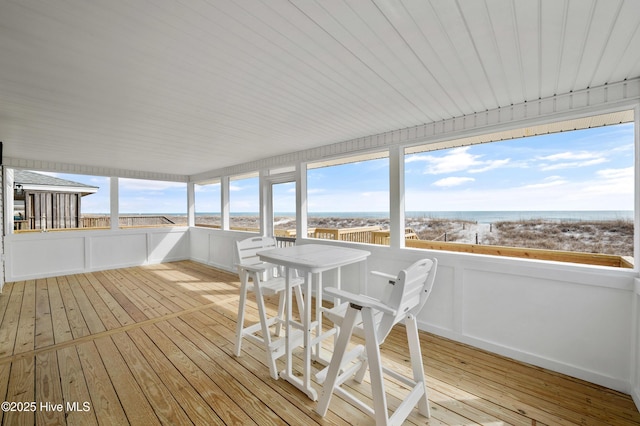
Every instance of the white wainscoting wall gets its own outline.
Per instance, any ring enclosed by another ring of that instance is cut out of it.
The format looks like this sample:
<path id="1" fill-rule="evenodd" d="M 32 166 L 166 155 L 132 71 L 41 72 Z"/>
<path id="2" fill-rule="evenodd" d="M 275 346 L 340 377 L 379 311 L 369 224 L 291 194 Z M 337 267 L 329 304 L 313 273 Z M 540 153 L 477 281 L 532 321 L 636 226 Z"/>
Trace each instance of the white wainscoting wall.
<path id="1" fill-rule="evenodd" d="M 639 394 L 639 377 L 636 354 L 640 352 L 636 328 L 638 299 L 636 274 L 632 271 L 572 264 L 413 249 L 395 249 L 377 246 L 350 244 L 349 246 L 372 251 L 367 268 L 393 273 L 422 257 L 433 256 L 439 259 L 439 267 L 433 293 L 419 319 L 421 329 L 506 356 L 628 393 Z M 192 228 L 190 236 L 190 251 L 192 260 L 234 272 L 234 241 L 256 234 Z M 358 269 L 346 267 L 342 272 L 342 286 L 346 289 L 357 289 Z M 376 295 L 386 283 L 381 278 L 369 277 L 367 284 L 369 294 Z M 300 244 L 310 243 L 331 244 L 320 240 L 301 240 Z M 332 285 L 330 276 L 324 279 L 324 285 Z"/>
<path id="2" fill-rule="evenodd" d="M 5 236 L 6 259 L 5 272 L 7 282 L 102 270 L 189 259 L 189 233 L 187 227 L 143 228 L 93 231 L 85 230 L 15 234 Z"/>
<path id="3" fill-rule="evenodd" d="M 634 400 L 637 408 L 640 409 L 640 278 L 635 279 L 634 293 L 632 297 L 633 301 L 633 313 L 631 318 L 632 324 L 632 336 L 631 340 L 632 344 L 631 358 L 630 393 Z"/>

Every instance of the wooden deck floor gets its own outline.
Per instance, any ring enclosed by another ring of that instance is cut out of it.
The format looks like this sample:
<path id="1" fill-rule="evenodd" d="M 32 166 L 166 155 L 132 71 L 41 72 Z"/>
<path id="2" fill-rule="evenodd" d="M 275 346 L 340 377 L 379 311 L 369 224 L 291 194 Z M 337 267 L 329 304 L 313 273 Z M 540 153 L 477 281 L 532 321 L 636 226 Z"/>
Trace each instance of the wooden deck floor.
<path id="1" fill-rule="evenodd" d="M 336 396 L 325 419 L 314 413 L 315 403 L 284 381 L 271 379 L 264 364 L 262 349 L 247 342 L 243 357 L 232 356 L 239 283 L 236 276 L 189 261 L 5 284 L 0 300 L 0 400 L 9 402 L 9 411 L 0 412 L 2 425 L 35 424 L 199 424 L 373 424 L 368 417 Z M 609 425 L 640 424 L 640 415 L 629 396 L 585 382 L 497 356 L 421 332 L 424 359 L 433 416 L 428 420 L 413 412 L 407 424 L 456 425 L 482 424 L 555 425 Z M 393 333 L 383 347 L 388 360 L 407 366 L 402 329 Z M 362 392 L 369 393 L 365 383 Z"/>

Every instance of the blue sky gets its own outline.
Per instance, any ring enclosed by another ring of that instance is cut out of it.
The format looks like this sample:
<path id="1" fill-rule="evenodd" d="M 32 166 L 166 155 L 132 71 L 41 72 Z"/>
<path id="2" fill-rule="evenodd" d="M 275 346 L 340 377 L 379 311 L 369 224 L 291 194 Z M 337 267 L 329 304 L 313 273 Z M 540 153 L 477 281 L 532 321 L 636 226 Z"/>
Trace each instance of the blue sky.
<path id="1" fill-rule="evenodd" d="M 632 123 L 612 126 L 420 153 L 407 156 L 405 166 L 405 206 L 408 211 L 560 210 L 633 210 L 634 189 L 633 184 L 634 145 Z M 364 211 L 385 212 L 389 210 L 388 159 L 363 162 L 310 170 L 308 174 L 308 206 L 310 212 L 355 212 Z M 186 184 L 142 180 L 120 179 L 120 205 L 122 213 L 186 213 Z M 230 194 L 232 212 L 258 212 L 258 178 L 231 181 Z M 101 177 L 55 174 L 59 177 L 101 187 L 98 193 L 83 198 L 83 213 L 107 212 L 109 208 L 109 179 Z M 196 207 L 199 212 L 219 211 L 220 185 L 196 186 Z M 285 184 L 276 186 L 275 211 L 292 211 L 295 206 L 295 186 Z"/>
<path id="2" fill-rule="evenodd" d="M 410 211 L 565 210 L 633 210 L 633 176 L 634 146 L 632 124 L 612 126 L 434 151 L 408 155 L 405 162 L 405 210 Z M 311 170 L 308 177 L 309 197 L 309 211 L 321 212 L 340 211 L 388 211 L 388 159 L 371 161 L 328 168 Z"/>

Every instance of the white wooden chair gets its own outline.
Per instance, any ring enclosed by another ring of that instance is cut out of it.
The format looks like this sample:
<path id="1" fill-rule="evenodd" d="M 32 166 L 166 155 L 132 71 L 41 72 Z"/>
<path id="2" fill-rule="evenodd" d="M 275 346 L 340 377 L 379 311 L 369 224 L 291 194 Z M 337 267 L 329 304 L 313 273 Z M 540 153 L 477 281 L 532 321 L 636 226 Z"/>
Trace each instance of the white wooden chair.
<path id="1" fill-rule="evenodd" d="M 400 425 L 417 405 L 420 414 L 429 417 L 430 413 L 416 318 L 431 292 L 437 268 L 437 259 L 423 259 L 402 270 L 396 277 L 380 273 L 373 273 L 389 279 L 390 289 L 381 300 L 362 295 L 358 295 L 334 288 L 326 288 L 324 293 L 336 297 L 345 302 L 326 312 L 326 316 L 340 327 L 339 334 L 329 366 L 317 374 L 318 381 L 324 384 L 316 410 L 319 415 L 325 415 L 334 392 L 353 403 L 366 413 L 375 418 L 376 425 Z M 394 325 L 401 321 L 405 323 L 413 377 L 407 377 L 382 365 L 380 346 L 385 340 Z M 383 373 L 408 386 L 411 390 L 389 418 Z M 353 376 L 357 382 L 362 382 L 368 366 L 372 388 L 373 408 L 340 386 Z M 347 353 L 347 348 L 353 333 L 365 339 L 365 346 L 358 345 Z"/>
<path id="2" fill-rule="evenodd" d="M 271 377 L 277 380 L 278 374 L 276 366 L 276 360 L 285 354 L 285 339 L 280 337 L 281 327 L 285 320 L 285 297 L 286 279 L 280 267 L 260 260 L 256 253 L 265 250 L 276 248 L 276 240 L 271 237 L 253 237 L 236 242 L 237 266 L 241 285 L 237 321 L 235 355 L 239 357 L 241 353 L 242 338 L 246 338 L 264 346 Z M 248 291 L 253 291 L 256 297 L 259 317 L 259 322 L 245 326 L 245 314 Z M 264 297 L 279 294 L 279 305 L 276 316 L 270 316 L 266 308 Z M 297 277 L 292 278 L 299 314 L 301 315 L 303 306 L 300 285 L 304 280 Z M 271 333 L 271 327 L 275 327 L 273 337 Z"/>

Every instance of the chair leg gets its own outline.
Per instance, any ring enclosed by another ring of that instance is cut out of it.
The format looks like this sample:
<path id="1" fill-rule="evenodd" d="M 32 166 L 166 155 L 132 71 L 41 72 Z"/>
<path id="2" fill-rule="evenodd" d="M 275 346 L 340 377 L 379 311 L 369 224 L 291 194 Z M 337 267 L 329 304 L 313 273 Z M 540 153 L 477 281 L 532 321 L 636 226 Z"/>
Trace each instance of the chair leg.
<path id="1" fill-rule="evenodd" d="M 362 313 L 363 325 L 365 336 L 365 344 L 369 368 L 376 425 L 387 425 L 389 420 L 388 416 L 386 396 L 384 383 L 383 370 L 380 353 L 380 347 L 377 335 L 373 312 L 371 308 L 363 308 Z"/>
<path id="2" fill-rule="evenodd" d="M 418 407 L 419 413 L 428 418 L 430 417 L 430 408 L 428 400 L 428 393 L 426 385 L 423 362 L 422 359 L 417 322 L 415 316 L 411 315 L 405 322 L 406 329 L 409 348 L 414 381 L 416 382 L 416 386 L 421 386 L 423 394 L 417 403 Z"/>
<path id="3" fill-rule="evenodd" d="M 337 382 L 344 358 L 347 352 L 347 347 L 352 335 L 353 330 L 359 311 L 352 308 L 348 308 L 344 319 L 341 326 L 339 335 L 335 345 L 333 354 L 330 363 L 329 368 L 316 409 L 317 413 L 324 417 L 328 409 L 329 404 Z"/>
<path id="4" fill-rule="evenodd" d="M 276 362 L 271 345 L 271 336 L 269 326 L 267 319 L 267 312 L 264 300 L 264 296 L 261 289 L 258 276 L 254 276 L 254 294 L 255 294 L 258 307 L 262 334 L 262 338 L 264 345 L 267 358 L 267 364 L 269 368 L 271 377 L 275 380 L 279 379 L 276 364 Z"/>
<path id="5" fill-rule="evenodd" d="M 236 333 L 235 352 L 235 356 L 239 357 L 241 354 L 241 346 L 243 337 L 244 321 L 247 294 L 248 290 L 248 276 L 246 272 L 242 271 L 239 274 L 241 279 L 240 298 L 238 308 L 237 322 Z"/>

